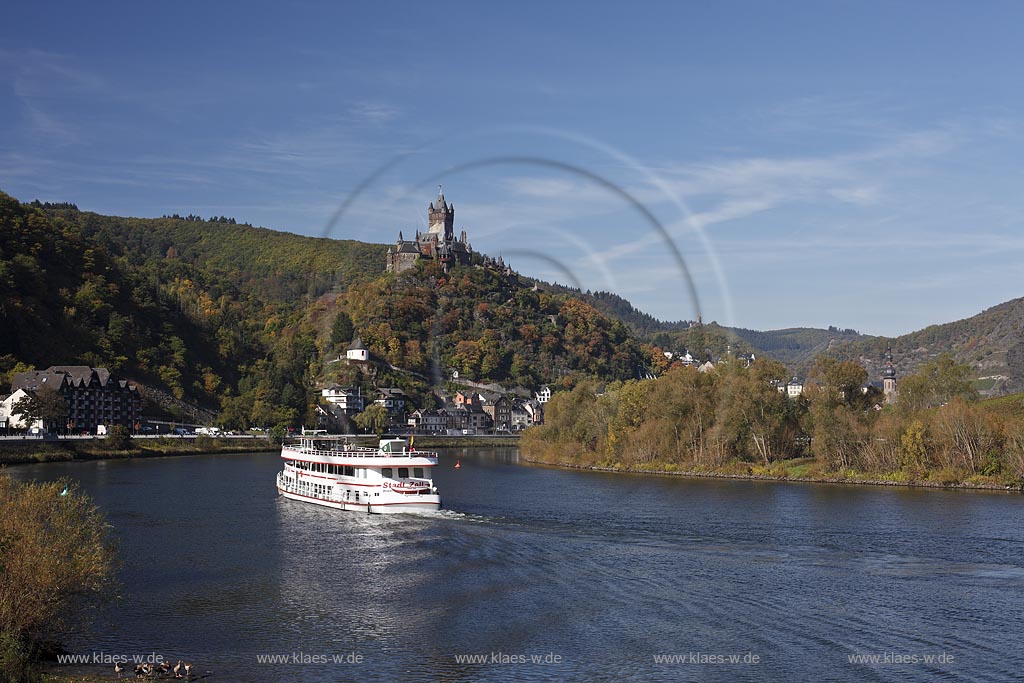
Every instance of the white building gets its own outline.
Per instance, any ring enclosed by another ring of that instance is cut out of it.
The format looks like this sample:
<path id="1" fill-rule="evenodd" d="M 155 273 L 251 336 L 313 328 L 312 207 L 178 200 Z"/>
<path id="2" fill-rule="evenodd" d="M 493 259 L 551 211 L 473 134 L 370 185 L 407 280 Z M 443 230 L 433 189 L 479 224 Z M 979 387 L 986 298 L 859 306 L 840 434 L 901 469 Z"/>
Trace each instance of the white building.
<path id="1" fill-rule="evenodd" d="M 434 410 L 421 410 L 415 411 L 409 415 L 407 422 L 410 428 L 416 433 L 435 434 L 442 434 L 446 432 L 448 428 L 448 414 L 444 409 Z"/>
<path id="2" fill-rule="evenodd" d="M 369 358 L 369 352 L 361 340 L 361 337 L 357 335 L 349 347 L 346 353 L 346 358 L 348 361 L 361 362 L 368 362 Z"/>
<path id="3" fill-rule="evenodd" d="M 322 390 L 322 397 L 328 402 L 339 407 L 343 411 L 350 414 L 358 413 L 363 411 L 365 406 L 365 400 L 357 390 L 348 389 L 337 386 L 331 386 Z"/>
<path id="4" fill-rule="evenodd" d="M 780 383 L 777 387 L 778 391 L 784 394 L 789 398 L 794 398 L 799 397 L 802 393 L 804 384 L 796 377 L 794 377 L 787 383 Z"/>
<path id="5" fill-rule="evenodd" d="M 397 388 L 380 388 L 377 393 L 374 403 L 385 408 L 390 415 L 402 413 L 405 409 L 406 403 L 406 396 L 402 390 Z"/>
<path id="6" fill-rule="evenodd" d="M 545 385 L 536 393 L 536 400 L 540 403 L 545 403 L 549 401 L 551 397 L 552 393 L 550 388 Z"/>
<path id="7" fill-rule="evenodd" d="M 13 393 L 3 399 L 0 403 L 0 430 L 15 429 L 42 429 L 42 421 L 38 420 L 31 424 L 26 423 L 21 414 L 15 412 L 15 405 L 22 399 L 27 397 L 28 395 L 24 390 L 19 388 Z"/>

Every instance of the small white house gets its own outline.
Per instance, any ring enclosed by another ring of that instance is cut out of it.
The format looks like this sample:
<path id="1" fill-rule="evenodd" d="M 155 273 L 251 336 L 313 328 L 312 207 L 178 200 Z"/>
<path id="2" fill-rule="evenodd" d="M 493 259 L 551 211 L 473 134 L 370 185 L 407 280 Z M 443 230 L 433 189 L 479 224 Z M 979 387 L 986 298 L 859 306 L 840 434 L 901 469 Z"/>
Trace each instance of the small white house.
<path id="1" fill-rule="evenodd" d="M 360 336 L 357 335 L 349 347 L 346 353 L 346 358 L 348 361 L 361 362 L 368 362 L 369 358 L 369 352 L 361 340 Z"/>
<path id="2" fill-rule="evenodd" d="M 536 393 L 536 400 L 540 403 L 547 403 L 550 399 L 552 395 L 552 391 L 549 387 L 545 385 Z"/>

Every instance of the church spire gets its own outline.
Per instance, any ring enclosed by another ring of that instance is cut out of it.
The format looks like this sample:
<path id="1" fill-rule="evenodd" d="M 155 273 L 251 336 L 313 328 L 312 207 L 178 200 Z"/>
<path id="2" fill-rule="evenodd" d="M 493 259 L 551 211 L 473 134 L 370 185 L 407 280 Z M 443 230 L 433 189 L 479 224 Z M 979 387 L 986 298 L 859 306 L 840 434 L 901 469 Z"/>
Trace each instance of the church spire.
<path id="1" fill-rule="evenodd" d="M 886 367 L 883 373 L 883 394 L 886 403 L 894 403 L 896 400 L 897 390 L 896 371 L 894 367 L 891 343 L 887 346 L 886 361 Z"/>

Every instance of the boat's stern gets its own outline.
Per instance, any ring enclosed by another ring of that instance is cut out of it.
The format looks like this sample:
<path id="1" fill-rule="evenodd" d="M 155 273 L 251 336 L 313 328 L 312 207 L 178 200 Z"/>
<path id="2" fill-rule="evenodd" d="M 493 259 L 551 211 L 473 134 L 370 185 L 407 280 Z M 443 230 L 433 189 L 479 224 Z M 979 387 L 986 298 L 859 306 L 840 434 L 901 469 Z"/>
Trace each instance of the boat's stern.
<path id="1" fill-rule="evenodd" d="M 441 497 L 436 493 L 407 495 L 397 494 L 382 496 L 379 501 L 375 498 L 368 504 L 369 512 L 373 513 L 384 514 L 415 512 L 428 512 L 440 510 L 442 506 Z"/>

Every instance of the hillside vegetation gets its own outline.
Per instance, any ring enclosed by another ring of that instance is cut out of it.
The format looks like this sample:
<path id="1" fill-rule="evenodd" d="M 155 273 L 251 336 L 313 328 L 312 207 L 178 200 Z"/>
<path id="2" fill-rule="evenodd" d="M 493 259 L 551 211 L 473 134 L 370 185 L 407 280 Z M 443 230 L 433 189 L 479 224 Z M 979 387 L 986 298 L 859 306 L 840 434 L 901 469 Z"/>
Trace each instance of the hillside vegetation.
<path id="1" fill-rule="evenodd" d="M 371 369 L 375 382 L 407 387 L 417 400 L 429 399 L 430 385 L 453 369 L 468 379 L 518 384 L 531 389 L 552 381 L 571 386 L 581 375 L 623 380 L 642 374 L 650 357 L 625 326 L 568 294 L 535 291 L 516 276 L 481 267 L 458 269 L 447 275 L 428 263 L 399 276 L 383 274 L 384 245 L 312 238 L 241 225 L 223 217 L 206 221 L 194 217 L 150 219 L 109 217 L 80 211 L 71 205 L 24 204 L 0 192 L 0 380 L 7 385 L 13 372 L 31 367 L 79 363 L 107 367 L 154 390 L 221 412 L 221 423 L 237 426 L 310 423 L 319 381 L 369 382 L 370 378 L 334 361 L 350 340 L 330 337 L 342 313 L 370 348 L 376 362 Z"/>
<path id="2" fill-rule="evenodd" d="M 884 406 L 880 393 L 860 390 L 867 376 L 864 368 L 854 363 L 821 356 L 810 371 L 811 381 L 800 398 L 788 398 L 774 388 L 786 371 L 779 362 L 759 360 L 748 368 L 738 363 L 720 364 L 713 372 L 701 373 L 691 368 L 673 368 L 657 379 L 607 384 L 588 382 L 554 396 L 547 406 L 545 424 L 526 431 L 520 445 L 526 458 L 552 464 L 644 471 L 704 473 L 845 481 L 971 485 L 1020 488 L 1024 485 L 1024 423 L 1020 419 L 1024 404 L 1019 396 L 978 403 L 968 367 L 956 364 L 947 354 L 925 365 L 920 372 L 904 378 L 896 404 Z"/>
<path id="3" fill-rule="evenodd" d="M 974 376 L 993 378 L 984 389 L 994 395 L 1024 391 L 1024 298 L 1018 298 L 995 306 L 969 318 L 957 321 L 933 326 L 888 340 L 877 337 L 838 341 L 831 346 L 829 353 L 840 359 L 855 360 L 863 364 L 874 376 L 881 372 L 886 346 L 891 342 L 897 368 L 901 375 L 908 374 L 944 353 L 950 353 L 955 361 L 969 366 Z"/>

